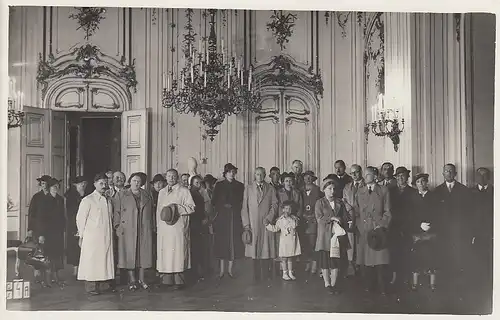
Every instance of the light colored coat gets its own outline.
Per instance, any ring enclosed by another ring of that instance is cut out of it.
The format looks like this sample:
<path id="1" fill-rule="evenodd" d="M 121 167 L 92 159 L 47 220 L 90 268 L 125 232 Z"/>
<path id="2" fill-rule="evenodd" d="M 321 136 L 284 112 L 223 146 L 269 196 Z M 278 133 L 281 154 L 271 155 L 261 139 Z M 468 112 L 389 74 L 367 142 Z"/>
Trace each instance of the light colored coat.
<path id="1" fill-rule="evenodd" d="M 282 214 L 277 220 L 275 225 L 270 224 L 266 226 L 267 230 L 274 232 L 280 232 L 279 241 L 279 257 L 293 257 L 297 256 L 301 254 L 301 248 L 299 240 L 299 236 L 296 229 L 298 225 L 298 219 L 293 217 L 286 217 Z"/>
<path id="2" fill-rule="evenodd" d="M 376 227 L 383 227 L 388 228 L 391 220 L 390 195 L 387 187 L 374 184 L 372 193 L 370 195 L 367 186 L 359 189 L 355 197 L 355 205 L 356 223 L 359 233 L 359 240 L 357 248 L 357 265 L 373 266 L 389 264 L 389 252 L 387 248 L 379 251 L 375 251 L 368 246 L 367 237 L 368 232 L 372 230 Z"/>
<path id="3" fill-rule="evenodd" d="M 140 212 L 138 211 L 135 198 L 131 190 L 127 189 L 118 193 L 113 199 L 114 216 L 113 219 L 114 225 L 118 239 L 118 268 L 128 269 L 143 268 L 151 268 L 153 265 L 153 233 L 156 223 L 153 219 L 153 203 L 150 193 L 139 188 L 140 196 Z"/>
<path id="4" fill-rule="evenodd" d="M 78 280 L 93 281 L 102 281 L 114 279 L 115 275 L 114 270 L 113 241 L 112 214 L 113 216 L 112 206 L 111 202 L 104 196 L 95 191 L 83 198 L 80 204 L 76 218 L 78 233 L 82 240 L 80 262 L 78 272 Z"/>
<path id="5" fill-rule="evenodd" d="M 274 187 L 263 181 L 263 190 L 261 198 L 256 183 L 251 184 L 244 190 L 243 204 L 241 214 L 243 226 L 250 229 L 252 233 L 252 243 L 245 246 L 245 256 L 254 259 L 273 259 L 277 257 L 276 242 L 276 236 L 273 232 L 266 230 L 265 221 L 272 223 L 277 216 L 278 201 Z"/>
<path id="6" fill-rule="evenodd" d="M 189 215 L 194 212 L 195 205 L 190 192 L 187 188 L 176 184 L 170 193 L 168 191 L 168 186 L 159 191 L 157 210 L 157 270 L 161 273 L 180 273 L 191 268 L 190 246 L 189 219 Z M 173 225 L 169 225 L 165 222 L 161 220 L 161 209 L 171 204 L 177 204 L 181 216 L 177 222 Z"/>
<path id="7" fill-rule="evenodd" d="M 349 182 L 344 188 L 343 193 L 343 199 L 347 210 L 353 222 L 354 229 L 356 229 L 356 219 L 354 209 L 355 196 L 357 192 L 361 187 L 365 186 L 364 179 L 358 182 L 358 188 L 356 191 L 355 184 L 357 182 L 353 181 Z M 350 261 L 354 261 L 356 253 L 358 232 L 356 231 L 351 232 L 347 232 L 350 247 L 347 251 L 348 259 Z"/>

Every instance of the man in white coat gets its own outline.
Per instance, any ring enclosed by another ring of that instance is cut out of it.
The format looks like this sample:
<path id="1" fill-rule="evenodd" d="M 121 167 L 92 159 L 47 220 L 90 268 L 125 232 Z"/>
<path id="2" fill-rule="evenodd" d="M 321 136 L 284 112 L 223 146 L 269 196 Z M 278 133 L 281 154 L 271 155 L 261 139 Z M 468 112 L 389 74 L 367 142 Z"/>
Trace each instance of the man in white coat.
<path id="1" fill-rule="evenodd" d="M 103 290 L 102 284 L 109 281 L 109 291 L 115 292 L 115 285 L 114 280 L 115 276 L 113 248 L 113 227 L 112 220 L 113 212 L 110 200 L 104 195 L 107 187 L 107 178 L 105 174 L 97 174 L 94 180 L 95 191 L 82 199 L 76 218 L 79 240 L 79 244 L 81 248 L 80 264 L 77 279 L 86 281 L 85 286 L 88 293 L 92 295 L 99 295 Z"/>
<path id="2" fill-rule="evenodd" d="M 183 288 L 185 283 L 184 276 L 184 271 L 191 268 L 190 251 L 189 215 L 194 212 L 195 205 L 190 192 L 186 187 L 182 186 L 178 183 L 179 175 L 176 169 L 169 169 L 166 174 L 167 186 L 160 191 L 158 196 L 157 213 L 157 270 L 162 276 L 162 284 L 168 286 L 174 286 L 175 290 Z M 172 226 L 161 220 L 161 212 L 163 208 L 172 204 L 176 204 L 181 218 Z"/>

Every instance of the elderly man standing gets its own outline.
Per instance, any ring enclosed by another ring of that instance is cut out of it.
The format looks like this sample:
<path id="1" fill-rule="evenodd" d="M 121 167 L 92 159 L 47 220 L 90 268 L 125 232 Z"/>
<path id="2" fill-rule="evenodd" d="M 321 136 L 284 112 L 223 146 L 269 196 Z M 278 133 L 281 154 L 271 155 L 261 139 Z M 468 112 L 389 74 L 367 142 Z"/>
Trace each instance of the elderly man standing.
<path id="1" fill-rule="evenodd" d="M 187 188 L 179 184 L 179 175 L 176 169 L 169 169 L 166 174 L 167 186 L 160 190 L 158 197 L 157 212 L 156 216 L 157 222 L 157 270 L 162 276 L 162 284 L 168 286 L 174 286 L 174 289 L 181 289 L 185 286 L 184 271 L 191 268 L 190 251 L 189 215 L 194 212 L 195 204 L 190 192 Z M 162 208 L 174 205 L 179 215 L 177 221 L 173 220 L 168 223 L 162 220 Z"/>
<path id="2" fill-rule="evenodd" d="M 259 167 L 255 169 L 255 181 L 246 188 L 244 192 L 242 211 L 241 212 L 243 226 L 246 231 L 250 231 L 252 235 L 249 243 L 246 244 L 245 255 L 253 259 L 254 283 L 259 282 L 264 275 L 269 279 L 271 278 L 270 269 L 270 259 L 274 259 L 277 257 L 276 242 L 276 237 L 274 233 L 267 230 L 265 226 L 275 220 L 277 216 L 278 201 L 275 190 L 271 185 L 264 181 L 266 174 L 265 168 Z"/>
<path id="3" fill-rule="evenodd" d="M 304 186 L 303 169 L 303 162 L 300 160 L 294 160 L 292 163 L 292 171 L 294 175 L 294 187 L 299 190 L 302 191 L 304 190 Z"/>
<path id="4" fill-rule="evenodd" d="M 101 293 L 101 283 L 110 281 L 110 290 L 114 292 L 114 281 L 115 274 L 113 248 L 113 227 L 112 220 L 113 212 L 110 200 L 105 196 L 105 192 L 107 185 L 107 178 L 105 174 L 98 174 L 94 179 L 94 183 L 95 191 L 82 199 L 77 213 L 76 220 L 79 238 L 79 244 L 81 248 L 81 253 L 77 279 L 86 281 L 86 289 L 89 294 L 93 295 L 97 295 Z"/>
<path id="5" fill-rule="evenodd" d="M 357 274 L 356 257 L 357 236 L 358 232 L 356 226 L 355 215 L 353 210 L 354 204 L 354 200 L 357 193 L 360 188 L 365 186 L 364 180 L 362 174 L 362 168 L 357 164 L 353 164 L 350 169 L 351 176 L 353 180 L 346 185 L 343 190 L 343 199 L 349 214 L 353 222 L 352 222 L 350 227 L 347 231 L 350 247 L 347 251 L 348 259 L 350 265 L 347 273 L 353 273 Z"/>
<path id="6" fill-rule="evenodd" d="M 450 285 L 465 285 L 468 278 L 465 273 L 468 262 L 471 257 L 471 253 L 472 241 L 474 237 L 471 223 L 475 218 L 471 213 L 473 208 L 471 191 L 465 186 L 456 180 L 457 171 L 455 165 L 451 164 L 446 164 L 443 168 L 443 175 L 445 182 L 435 188 L 434 193 L 436 197 L 437 210 L 439 217 L 437 223 L 438 227 L 441 232 L 439 235 L 439 244 L 443 246 L 439 250 L 443 265 L 441 265 L 443 273 L 448 279 Z"/>
<path id="7" fill-rule="evenodd" d="M 373 244 L 368 241 L 368 234 L 372 231 L 381 228 L 388 228 L 391 220 L 390 201 L 390 197 L 388 188 L 375 183 L 376 172 L 373 167 L 368 167 L 365 171 L 365 186 L 359 189 L 355 197 L 355 202 L 354 211 L 356 214 L 356 225 L 359 231 L 359 244 L 357 248 L 357 264 L 365 267 L 369 290 L 374 290 L 377 282 L 378 288 L 383 295 L 386 295 L 385 268 L 389 263 L 389 252 L 387 248 L 383 246 L 373 247 Z M 384 236 L 379 234 L 378 238 Z"/>

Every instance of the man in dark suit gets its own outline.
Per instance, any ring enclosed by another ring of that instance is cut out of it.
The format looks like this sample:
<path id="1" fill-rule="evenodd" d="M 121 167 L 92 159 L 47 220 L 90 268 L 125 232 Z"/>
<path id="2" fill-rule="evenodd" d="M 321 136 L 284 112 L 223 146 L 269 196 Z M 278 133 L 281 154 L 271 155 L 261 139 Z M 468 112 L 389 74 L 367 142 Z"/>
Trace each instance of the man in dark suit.
<path id="1" fill-rule="evenodd" d="M 490 185 L 491 173 L 487 168 L 482 167 L 477 169 L 476 174 L 476 185 L 472 190 L 474 210 L 472 219 L 474 228 L 471 252 L 476 255 L 472 261 L 471 277 L 476 278 L 477 282 L 477 286 L 484 294 L 483 298 L 491 300 L 492 296 L 493 270 L 493 229 L 494 223 L 493 218 L 494 210 L 493 212 L 494 197 L 493 186 Z"/>
<path id="2" fill-rule="evenodd" d="M 281 178 L 280 169 L 277 167 L 272 167 L 270 170 L 269 177 L 270 175 L 271 183 L 270 181 L 271 186 L 273 186 L 276 191 L 282 188 L 282 186 L 280 182 L 280 176 Z"/>
<path id="3" fill-rule="evenodd" d="M 334 165 L 336 173 L 337 178 L 340 183 L 340 189 L 338 193 L 339 197 L 342 197 L 344 188 L 348 183 L 352 182 L 352 178 L 346 172 L 346 165 L 344 161 L 342 160 L 337 160 Z"/>
<path id="4" fill-rule="evenodd" d="M 391 162 L 386 162 L 382 164 L 380 172 L 381 174 L 381 180 L 378 182 L 380 185 L 388 187 L 388 188 L 397 187 L 397 183 L 395 178 L 394 175 L 394 166 Z"/>
<path id="5" fill-rule="evenodd" d="M 471 245 L 473 236 L 470 230 L 470 222 L 473 218 L 471 211 L 471 192 L 467 187 L 455 180 L 457 173 L 455 165 L 451 164 L 446 164 L 443 169 L 443 175 L 445 182 L 436 187 L 435 191 L 437 210 L 437 222 L 439 230 L 441 230 L 439 243 L 441 247 L 439 249 L 441 260 L 441 265 L 442 273 L 449 278 L 448 283 L 452 285 L 460 286 L 465 284 L 466 276 L 465 270 L 469 260 L 472 259 L 471 254 Z"/>

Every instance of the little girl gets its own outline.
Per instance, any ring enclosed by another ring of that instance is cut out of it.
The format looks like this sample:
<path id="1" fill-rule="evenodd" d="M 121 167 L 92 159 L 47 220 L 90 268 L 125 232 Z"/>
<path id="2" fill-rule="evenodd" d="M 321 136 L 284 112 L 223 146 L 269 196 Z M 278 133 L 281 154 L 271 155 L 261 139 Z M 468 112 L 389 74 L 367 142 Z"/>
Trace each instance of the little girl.
<path id="1" fill-rule="evenodd" d="M 294 206 L 294 202 L 290 200 L 282 202 L 282 214 L 276 221 L 275 225 L 267 224 L 266 227 L 268 231 L 277 232 L 281 231 L 279 246 L 279 257 L 281 258 L 281 262 L 283 273 L 282 280 L 295 280 L 296 278 L 293 272 L 293 258 L 301 254 L 301 249 L 298 236 L 296 229 L 298 224 L 298 218 L 291 214 Z"/>

